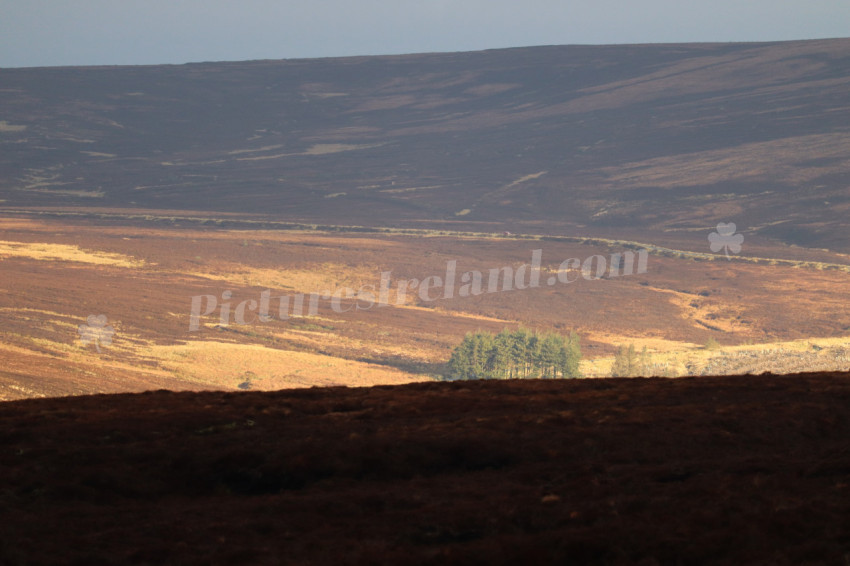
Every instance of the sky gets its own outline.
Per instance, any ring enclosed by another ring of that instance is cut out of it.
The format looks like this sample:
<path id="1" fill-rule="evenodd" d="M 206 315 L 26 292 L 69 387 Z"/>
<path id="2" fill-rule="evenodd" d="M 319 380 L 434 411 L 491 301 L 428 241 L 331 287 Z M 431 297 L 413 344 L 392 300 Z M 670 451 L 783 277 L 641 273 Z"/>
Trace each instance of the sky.
<path id="1" fill-rule="evenodd" d="M 0 67 L 150 64 L 459 51 L 539 45 L 754 41 L 768 41 L 844 37 L 850 36 L 850 0 L 299 0 L 0 0 Z"/>

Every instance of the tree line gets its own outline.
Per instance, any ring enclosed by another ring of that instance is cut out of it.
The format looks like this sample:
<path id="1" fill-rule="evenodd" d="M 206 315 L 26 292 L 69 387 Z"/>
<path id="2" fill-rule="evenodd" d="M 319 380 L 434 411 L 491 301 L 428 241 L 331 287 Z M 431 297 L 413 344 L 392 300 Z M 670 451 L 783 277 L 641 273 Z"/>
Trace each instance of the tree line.
<path id="1" fill-rule="evenodd" d="M 461 344 L 454 350 L 448 363 L 447 378 L 451 380 L 498 379 L 579 378 L 579 364 L 581 357 L 579 337 L 572 333 L 568 337 L 555 333 L 538 333 L 521 328 L 511 332 L 506 329 L 496 335 L 481 331 L 467 334 Z"/>

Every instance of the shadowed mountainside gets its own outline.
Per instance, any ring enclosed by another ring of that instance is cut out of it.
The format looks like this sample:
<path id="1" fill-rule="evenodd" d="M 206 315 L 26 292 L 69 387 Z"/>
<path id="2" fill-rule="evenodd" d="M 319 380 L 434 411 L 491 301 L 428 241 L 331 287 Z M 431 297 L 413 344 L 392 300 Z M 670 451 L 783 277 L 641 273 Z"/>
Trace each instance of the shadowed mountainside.
<path id="1" fill-rule="evenodd" d="M 4 69 L 0 78 L 0 192 L 4 207 L 99 207 L 237 212 L 281 220 L 349 224 L 478 228 L 489 225 L 538 233 L 606 234 L 689 240 L 703 250 L 706 230 L 721 221 L 734 221 L 750 234 L 804 246 L 850 252 L 847 219 L 850 206 L 850 39 L 774 43 L 535 47 L 463 53 L 126 67 Z"/>

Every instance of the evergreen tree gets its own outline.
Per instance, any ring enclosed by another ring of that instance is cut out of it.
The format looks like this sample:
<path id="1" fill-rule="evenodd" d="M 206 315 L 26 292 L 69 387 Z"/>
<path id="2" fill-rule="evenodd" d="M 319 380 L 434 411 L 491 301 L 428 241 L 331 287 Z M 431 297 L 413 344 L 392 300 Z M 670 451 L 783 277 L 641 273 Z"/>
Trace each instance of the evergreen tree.
<path id="1" fill-rule="evenodd" d="M 488 333 L 478 332 L 473 335 L 472 362 L 472 375 L 469 379 L 485 379 L 490 377 L 490 372 L 491 368 L 489 364 L 492 345 L 492 336 Z"/>
<path id="2" fill-rule="evenodd" d="M 566 378 L 573 378 L 580 377 L 579 364 L 581 357 L 581 353 L 579 337 L 576 333 L 571 333 L 568 339 L 561 338 L 562 342 L 562 348 L 558 360 L 558 366 L 561 373 L 561 377 Z"/>
<path id="3" fill-rule="evenodd" d="M 494 339 L 491 355 L 494 377 L 498 379 L 508 379 L 513 377 L 515 369 L 511 357 L 512 334 L 505 328 Z"/>
<path id="4" fill-rule="evenodd" d="M 546 334 L 540 343 L 538 362 L 541 377 L 546 378 L 555 378 L 560 364 L 562 353 L 566 351 L 565 343 L 563 337 L 553 334 Z"/>
<path id="5" fill-rule="evenodd" d="M 468 379 L 471 372 L 471 335 L 467 334 L 459 346 L 453 351 L 448 364 L 448 371 L 447 378 L 454 380 L 463 380 Z"/>
<path id="6" fill-rule="evenodd" d="M 527 376 L 528 372 L 527 361 L 527 356 L 529 337 L 529 332 L 525 329 L 521 327 L 512 334 L 511 355 L 512 361 L 517 368 L 517 377 L 523 379 Z"/>
<path id="7" fill-rule="evenodd" d="M 460 344 L 453 352 L 448 363 L 447 378 L 453 380 L 480 379 L 494 379 L 578 377 L 581 354 L 578 336 L 572 333 L 568 338 L 557 334 L 549 333 L 545 334 L 533 333 L 524 328 L 511 332 L 506 329 L 495 335 L 485 332 L 468 333 Z"/>
<path id="8" fill-rule="evenodd" d="M 539 336 L 537 333 L 533 333 L 528 336 L 526 346 L 526 356 L 525 360 L 526 370 L 526 378 L 540 378 L 541 341 Z"/>

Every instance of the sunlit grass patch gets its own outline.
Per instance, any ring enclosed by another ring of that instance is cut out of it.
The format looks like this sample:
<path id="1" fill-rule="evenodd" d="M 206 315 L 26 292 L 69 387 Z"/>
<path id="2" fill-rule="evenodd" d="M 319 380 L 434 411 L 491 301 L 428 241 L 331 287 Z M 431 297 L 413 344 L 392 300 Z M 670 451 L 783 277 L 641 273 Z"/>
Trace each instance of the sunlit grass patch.
<path id="1" fill-rule="evenodd" d="M 18 257 L 42 261 L 65 261 L 101 265 L 136 268 L 145 266 L 146 262 L 126 255 L 99 251 L 85 250 L 75 245 L 42 243 L 28 243 L 22 242 L 0 241 L 0 258 Z"/>
<path id="2" fill-rule="evenodd" d="M 258 268 L 237 264 L 217 267 L 216 271 L 194 272 L 189 274 L 210 279 L 225 281 L 234 285 L 263 287 L 273 289 L 281 289 L 302 293 L 315 293 L 332 292 L 347 287 L 357 290 L 366 285 L 378 285 L 380 281 L 380 272 L 373 268 L 333 263 L 324 263 L 304 268 L 295 269 L 283 268 L 278 269 Z"/>
<path id="3" fill-rule="evenodd" d="M 238 344 L 212 341 L 193 341 L 180 345 L 165 346 L 157 345 L 147 347 L 144 353 L 160 361 L 161 365 L 185 379 L 218 387 L 235 389 L 248 380 L 251 389 L 266 390 L 299 387 L 343 385 L 359 386 L 406 383 L 417 380 L 414 376 L 393 368 L 338 358 L 326 355 L 269 348 L 259 345 Z"/>

